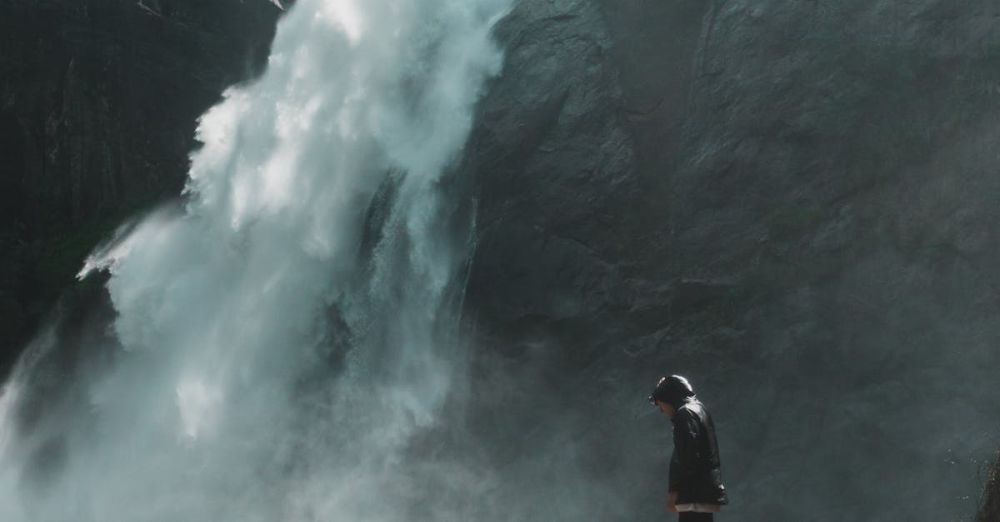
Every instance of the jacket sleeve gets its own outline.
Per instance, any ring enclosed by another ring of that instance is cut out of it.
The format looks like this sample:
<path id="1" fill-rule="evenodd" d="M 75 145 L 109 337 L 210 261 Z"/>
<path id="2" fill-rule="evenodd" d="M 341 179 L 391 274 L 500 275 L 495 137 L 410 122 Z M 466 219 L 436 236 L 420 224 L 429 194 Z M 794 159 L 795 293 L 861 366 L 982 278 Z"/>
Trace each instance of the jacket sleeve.
<path id="1" fill-rule="evenodd" d="M 670 465 L 669 486 L 669 491 L 678 491 L 686 484 L 690 484 L 691 477 L 696 474 L 697 460 L 697 443 L 698 426 L 690 413 L 682 410 L 677 413 L 673 429 L 674 449 Z"/>

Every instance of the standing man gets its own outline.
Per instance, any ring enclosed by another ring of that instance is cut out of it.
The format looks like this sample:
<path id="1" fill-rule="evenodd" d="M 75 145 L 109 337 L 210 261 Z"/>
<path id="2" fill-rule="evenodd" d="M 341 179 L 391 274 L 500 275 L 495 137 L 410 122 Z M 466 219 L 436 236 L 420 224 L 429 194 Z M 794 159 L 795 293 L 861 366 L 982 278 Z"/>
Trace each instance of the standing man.
<path id="1" fill-rule="evenodd" d="M 667 511 L 679 512 L 679 522 L 713 522 L 715 513 L 721 511 L 721 506 L 728 503 L 727 495 L 721 479 L 720 461 L 713 420 L 704 405 L 696 398 L 692 387 L 686 378 L 676 375 L 672 375 L 660 379 L 649 400 L 671 419 L 673 426 L 674 449 L 669 472 L 669 485 L 667 497 Z"/>

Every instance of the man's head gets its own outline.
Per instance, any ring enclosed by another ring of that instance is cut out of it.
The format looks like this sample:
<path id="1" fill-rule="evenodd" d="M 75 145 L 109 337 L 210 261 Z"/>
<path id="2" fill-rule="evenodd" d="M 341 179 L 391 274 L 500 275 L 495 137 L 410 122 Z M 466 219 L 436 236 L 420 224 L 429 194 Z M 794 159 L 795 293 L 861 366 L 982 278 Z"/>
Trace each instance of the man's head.
<path id="1" fill-rule="evenodd" d="M 649 401 L 660 409 L 665 414 L 672 417 L 681 406 L 687 398 L 695 395 L 692 387 L 686 378 L 678 375 L 670 375 L 672 376 L 663 377 L 659 380 L 653 392 L 649 397 Z"/>

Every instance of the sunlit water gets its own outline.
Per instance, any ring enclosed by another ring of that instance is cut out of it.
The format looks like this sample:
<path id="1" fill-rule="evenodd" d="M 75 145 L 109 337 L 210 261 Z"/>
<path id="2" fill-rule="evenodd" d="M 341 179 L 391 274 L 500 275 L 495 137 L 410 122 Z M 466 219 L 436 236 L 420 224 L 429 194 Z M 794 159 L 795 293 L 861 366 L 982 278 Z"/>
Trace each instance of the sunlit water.
<path id="1" fill-rule="evenodd" d="M 414 437 L 448 421 L 440 414 L 464 362 L 454 340 L 456 277 L 467 250 L 470 215 L 442 181 L 459 159 L 485 79 L 499 71 L 502 56 L 491 38 L 491 29 L 508 7 L 507 0 L 300 0 L 280 23 L 266 73 L 255 83 L 227 90 L 223 102 L 203 115 L 197 133 L 204 146 L 194 153 L 184 210 L 155 212 L 113 245 L 93 255 L 83 271 L 110 270 L 109 289 L 116 313 L 113 356 L 83 366 L 90 369 L 26 428 L 15 429 L 23 388 L 42 376 L 36 361 L 59 347 L 42 338 L 34 343 L 0 398 L 0 519 L 7 521 L 220 521 L 334 520 L 343 521 L 464 520 L 462 512 L 446 499 L 471 494 L 475 472 L 436 462 L 414 448 Z"/>

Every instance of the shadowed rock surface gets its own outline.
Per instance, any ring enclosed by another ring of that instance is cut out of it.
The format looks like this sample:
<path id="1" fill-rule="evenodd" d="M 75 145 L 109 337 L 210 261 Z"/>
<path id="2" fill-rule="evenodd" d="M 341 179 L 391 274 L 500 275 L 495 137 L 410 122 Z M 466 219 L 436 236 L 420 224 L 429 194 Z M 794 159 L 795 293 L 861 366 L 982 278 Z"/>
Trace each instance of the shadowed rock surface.
<path id="1" fill-rule="evenodd" d="M 1000 456 L 998 456 L 998 460 L 989 473 L 982 499 L 979 514 L 978 512 L 977 522 L 991 522 L 996 520 L 1000 520 Z"/>
<path id="2" fill-rule="evenodd" d="M 126 217 L 164 198 L 175 197 L 183 185 L 197 117 L 215 101 L 225 87 L 256 75 L 265 61 L 279 10 L 265 1 L 215 0 L 208 2 L 185 0 L 104 1 L 4 0 L 0 2 L 0 178 L 0 374 L 5 374 L 8 365 L 62 290 L 69 286 L 85 255 Z"/>
<path id="3" fill-rule="evenodd" d="M 648 412 L 643 399 L 659 375 L 672 371 L 689 375 L 716 417 L 732 504 L 729 516 L 741 520 L 938 520 L 972 516 L 975 511 L 976 472 L 995 450 L 1000 424 L 992 376 L 1000 364 L 995 240 L 997 233 L 1000 43 L 995 4 L 934 1 L 824 3 L 732 0 L 727 2 L 523 3 L 501 32 L 509 52 L 507 68 L 485 103 L 476 139 L 480 188 L 480 242 L 472 265 L 468 301 L 483 348 L 480 378 L 492 407 L 482 420 L 485 437 L 496 436 L 501 458 L 526 454 L 548 463 L 513 472 L 573 485 L 545 501 L 577 506 L 574 488 L 599 490 L 586 504 L 601 520 L 651 519 L 661 516 L 670 424 Z"/>

